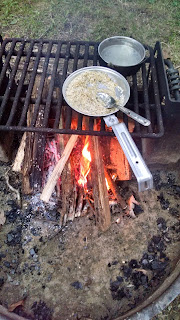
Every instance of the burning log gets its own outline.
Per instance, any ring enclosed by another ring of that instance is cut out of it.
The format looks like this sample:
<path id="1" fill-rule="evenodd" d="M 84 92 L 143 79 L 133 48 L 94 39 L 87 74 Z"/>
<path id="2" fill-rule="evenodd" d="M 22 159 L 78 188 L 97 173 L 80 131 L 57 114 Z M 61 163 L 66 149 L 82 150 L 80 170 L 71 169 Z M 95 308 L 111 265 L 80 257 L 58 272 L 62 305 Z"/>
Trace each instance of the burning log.
<path id="1" fill-rule="evenodd" d="M 60 159 L 54 169 L 52 174 L 49 179 L 45 187 L 44 188 L 40 198 L 44 201 L 47 202 L 48 202 L 58 180 L 62 172 L 69 157 L 72 150 L 73 149 L 78 137 L 78 135 L 72 135 L 67 144 Z"/>
<path id="2" fill-rule="evenodd" d="M 111 223 L 111 217 L 109 203 L 109 198 L 105 179 L 104 166 L 102 157 L 102 153 L 100 147 L 99 138 L 95 136 L 93 137 L 92 138 L 92 148 L 93 152 L 92 153 L 91 174 L 92 184 L 93 187 L 94 205 L 96 222 L 99 228 L 103 231 L 105 231 L 110 227 Z"/>
<path id="3" fill-rule="evenodd" d="M 104 166 L 105 176 L 106 178 L 109 186 L 114 195 L 117 200 L 117 202 L 123 210 L 126 209 L 127 205 L 125 201 L 121 196 L 119 193 L 119 191 L 117 187 L 110 174 L 109 173 L 108 168 L 107 170 Z"/>

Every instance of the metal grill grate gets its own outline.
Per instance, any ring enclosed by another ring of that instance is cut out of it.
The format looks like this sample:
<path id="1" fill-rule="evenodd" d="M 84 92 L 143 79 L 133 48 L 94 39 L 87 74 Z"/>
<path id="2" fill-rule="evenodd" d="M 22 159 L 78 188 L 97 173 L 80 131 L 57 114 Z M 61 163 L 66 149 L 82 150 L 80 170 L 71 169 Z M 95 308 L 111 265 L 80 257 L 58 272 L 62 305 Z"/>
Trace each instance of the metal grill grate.
<path id="1" fill-rule="evenodd" d="M 94 125 L 94 118 L 82 116 L 81 114 L 76 114 L 63 100 L 61 89 L 64 81 L 67 76 L 74 71 L 80 68 L 99 64 L 97 49 L 99 44 L 95 42 L 75 41 L 32 40 L 14 39 L 7 39 L 1 44 L 0 57 L 0 64 L 1 68 L 0 79 L 0 130 L 11 131 L 24 131 L 48 133 L 58 133 L 92 135 L 114 135 L 105 125 L 104 120 L 100 119 L 100 125 L 98 130 Z M 147 55 L 148 57 L 136 75 L 127 78 L 131 88 L 131 95 L 127 107 L 144 116 L 151 120 L 152 125 L 146 128 L 135 122 L 135 129 L 131 136 L 138 137 L 159 137 L 163 135 L 164 131 L 159 94 L 158 82 L 156 68 L 156 60 L 153 49 L 146 46 Z M 27 126 L 27 113 L 30 104 L 34 104 L 34 109 L 31 124 Z M 41 77 L 37 96 L 33 98 L 32 93 L 33 87 L 37 77 Z M 40 110 L 40 106 L 43 106 L 43 122 L 41 126 L 37 127 L 37 118 Z M 42 99 L 44 85 L 47 78 L 49 79 L 49 83 L 47 97 Z M 59 123 L 64 111 L 66 120 L 63 129 L 59 129 Z M 72 127 L 72 117 L 75 114 L 78 119 L 76 128 Z M 83 129 L 82 124 L 85 117 L 88 124 L 88 129 Z M 123 120 L 128 127 L 129 118 L 123 114 Z M 117 115 L 122 117 L 121 112 Z"/>

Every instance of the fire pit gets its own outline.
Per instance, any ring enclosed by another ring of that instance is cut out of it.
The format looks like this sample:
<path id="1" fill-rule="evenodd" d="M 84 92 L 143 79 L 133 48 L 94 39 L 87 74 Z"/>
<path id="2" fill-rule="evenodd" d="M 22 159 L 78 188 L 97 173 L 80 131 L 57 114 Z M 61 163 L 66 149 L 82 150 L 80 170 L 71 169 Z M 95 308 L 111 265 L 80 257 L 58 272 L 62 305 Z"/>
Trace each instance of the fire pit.
<path id="1" fill-rule="evenodd" d="M 7 39 L 1 44 L 0 59 L 1 72 L 0 77 L 0 130 L 4 132 L 3 140 L 8 139 L 8 144 L 17 151 L 12 171 L 8 164 L 1 164 L 1 232 L 2 242 L 0 254 L 2 265 L 0 300 L 5 307 L 29 319 L 113 319 L 126 317 L 126 313 L 138 306 L 155 291 L 174 269 L 178 261 L 179 241 L 179 188 L 180 183 L 178 158 L 173 162 L 173 149 L 171 159 L 166 161 L 173 136 L 174 150 L 179 148 L 176 129 L 170 136 L 170 120 L 180 102 L 178 74 L 169 61 L 164 64 L 159 41 L 153 48 L 145 46 L 147 58 L 140 69 L 135 75 L 127 77 L 131 90 L 130 98 L 127 107 L 151 120 L 151 126 L 145 128 L 129 119 L 126 115 L 117 114 L 120 121 L 124 121 L 150 167 L 154 180 L 154 190 L 139 193 L 128 163 L 112 132 L 101 119 L 83 116 L 73 111 L 63 101 L 61 89 L 66 76 L 79 68 L 99 64 L 96 42 L 76 42 L 37 40 Z M 42 192 L 49 178 L 50 182 L 44 196 Z M 7 151 L 2 141 L 2 152 L 5 156 Z M 52 183 L 55 178 L 56 192 Z M 22 183 L 22 194 L 18 192 Z M 65 156 L 67 161 L 62 164 Z M 162 144 L 164 148 L 158 147 Z"/>

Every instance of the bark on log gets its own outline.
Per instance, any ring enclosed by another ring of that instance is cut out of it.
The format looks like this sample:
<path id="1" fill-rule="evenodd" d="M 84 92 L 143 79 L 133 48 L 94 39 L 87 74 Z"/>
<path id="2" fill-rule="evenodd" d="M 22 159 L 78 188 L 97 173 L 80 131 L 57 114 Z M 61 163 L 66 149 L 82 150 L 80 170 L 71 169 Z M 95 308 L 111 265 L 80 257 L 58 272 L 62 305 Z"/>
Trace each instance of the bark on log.
<path id="1" fill-rule="evenodd" d="M 102 154 L 99 137 L 94 136 L 93 138 L 92 136 L 92 150 L 91 154 L 92 158 L 91 167 L 91 174 L 93 191 L 94 203 L 95 214 L 96 222 L 97 226 L 103 231 L 105 231 L 110 227 L 111 223 L 111 217 L 109 203 L 109 198 L 105 180 L 104 166 L 103 161 Z"/>
<path id="2" fill-rule="evenodd" d="M 30 193 L 35 189 L 41 187 L 42 183 L 42 179 L 43 161 L 45 145 L 45 135 L 38 133 L 26 133 L 26 143 L 24 153 L 24 158 L 22 168 L 23 179 L 22 184 L 23 191 L 26 195 Z M 42 127 L 44 110 L 45 106 L 40 104 L 38 114 L 35 126 Z M 32 97 L 37 98 L 38 91 L 41 79 L 41 77 L 37 75 L 34 85 L 32 93 Z M 30 105 L 27 114 L 27 125 L 30 126 L 33 117 L 34 111 L 34 105 Z M 47 97 L 49 86 L 49 80 L 46 78 L 42 95 L 43 99 Z"/>

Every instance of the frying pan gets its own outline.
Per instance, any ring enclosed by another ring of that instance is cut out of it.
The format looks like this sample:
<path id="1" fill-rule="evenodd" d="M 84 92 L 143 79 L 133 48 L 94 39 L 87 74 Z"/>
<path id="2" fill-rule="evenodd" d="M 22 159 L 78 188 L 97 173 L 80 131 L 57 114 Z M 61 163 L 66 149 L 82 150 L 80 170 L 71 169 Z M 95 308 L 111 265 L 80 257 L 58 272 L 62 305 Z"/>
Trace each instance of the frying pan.
<path id="1" fill-rule="evenodd" d="M 117 84 L 117 87 L 121 87 L 124 96 L 123 107 L 127 102 L 130 95 L 130 90 L 129 85 L 126 79 L 120 74 L 114 70 L 105 67 L 94 66 L 82 68 L 77 70 L 67 77 L 67 78 L 64 82 L 62 89 L 62 92 L 65 100 L 70 107 L 76 111 L 88 116 L 99 117 L 103 117 L 105 122 L 108 127 L 111 127 L 119 142 L 136 177 L 138 184 L 138 190 L 142 191 L 153 188 L 153 179 L 151 174 L 142 157 L 129 132 L 125 124 L 121 122 L 121 124 L 118 119 L 114 114 L 118 109 L 108 109 L 104 108 L 103 112 L 92 113 L 91 110 L 86 109 L 86 106 L 84 106 L 83 113 L 81 108 L 77 105 L 75 106 L 70 103 L 66 93 L 68 87 L 75 78 L 79 75 L 88 72 L 95 71 L 99 71 L 109 76 L 109 78 Z M 82 85 L 82 91 L 83 89 L 83 83 Z"/>

